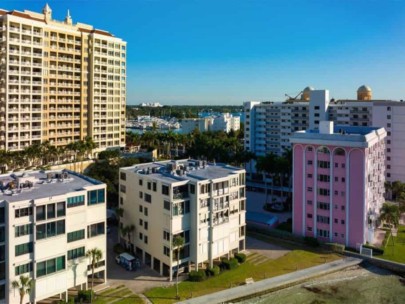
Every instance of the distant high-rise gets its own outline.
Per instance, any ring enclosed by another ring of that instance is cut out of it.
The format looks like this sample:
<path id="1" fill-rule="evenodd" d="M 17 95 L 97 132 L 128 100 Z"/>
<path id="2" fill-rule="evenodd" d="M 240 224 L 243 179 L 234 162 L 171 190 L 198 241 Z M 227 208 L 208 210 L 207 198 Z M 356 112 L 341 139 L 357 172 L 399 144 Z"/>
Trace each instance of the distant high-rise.
<path id="1" fill-rule="evenodd" d="M 91 136 L 98 145 L 99 151 L 114 147 L 123 147 L 125 143 L 126 68 L 126 42 L 105 31 L 95 29 L 89 25 L 73 22 L 69 10 L 64 21 L 52 20 L 52 11 L 47 4 L 41 13 L 27 11 L 21 12 L 0 10 L 0 149 L 11 150 L 20 150 L 34 143 L 47 141 L 56 146 L 64 146 L 72 142 Z"/>

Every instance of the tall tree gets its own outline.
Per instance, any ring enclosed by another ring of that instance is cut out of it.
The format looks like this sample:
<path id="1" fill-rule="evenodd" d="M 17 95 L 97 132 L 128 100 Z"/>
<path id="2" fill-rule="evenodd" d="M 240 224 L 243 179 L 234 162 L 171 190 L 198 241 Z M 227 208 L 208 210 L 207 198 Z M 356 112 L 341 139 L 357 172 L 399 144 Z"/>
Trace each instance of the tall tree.
<path id="1" fill-rule="evenodd" d="M 34 280 L 27 276 L 22 276 L 24 275 L 20 276 L 18 280 L 14 280 L 11 284 L 11 285 L 14 290 L 18 290 L 20 297 L 20 304 L 23 304 L 25 295 L 30 295 L 31 292 L 34 287 Z"/>
<path id="2" fill-rule="evenodd" d="M 173 249 L 173 253 L 175 253 L 175 255 L 177 263 L 176 282 L 176 299 L 179 299 L 178 280 L 179 273 L 180 255 L 181 250 L 183 247 L 185 243 L 185 241 L 183 237 L 179 236 L 174 236 L 172 242 Z"/>
<path id="3" fill-rule="evenodd" d="M 90 259 L 91 263 L 92 274 L 91 291 L 91 301 L 92 303 L 93 296 L 94 278 L 94 271 L 98 262 L 102 259 L 103 255 L 101 250 L 98 248 L 94 248 L 89 250 L 86 252 L 86 257 Z"/>

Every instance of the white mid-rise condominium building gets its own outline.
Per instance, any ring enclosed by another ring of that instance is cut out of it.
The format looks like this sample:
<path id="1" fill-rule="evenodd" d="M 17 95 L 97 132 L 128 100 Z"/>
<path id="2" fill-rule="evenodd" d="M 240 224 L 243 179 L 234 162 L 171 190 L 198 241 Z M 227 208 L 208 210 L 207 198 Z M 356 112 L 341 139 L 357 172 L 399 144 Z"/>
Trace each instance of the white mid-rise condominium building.
<path id="1" fill-rule="evenodd" d="M 229 113 L 224 113 L 217 116 L 213 116 L 201 118 L 194 118 L 182 119 L 181 122 L 182 129 L 182 133 L 186 134 L 190 133 L 196 129 L 197 129 L 201 132 L 212 131 L 222 131 L 227 133 L 231 131 L 231 130 L 236 131 L 240 129 L 240 116 L 234 116 Z"/>
<path id="2" fill-rule="evenodd" d="M 180 255 L 180 268 L 196 269 L 201 268 L 203 263 L 207 266 L 212 266 L 214 259 L 224 256 L 229 257 L 232 253 L 245 250 L 245 238 L 246 234 L 245 221 L 246 206 L 245 183 L 245 170 L 227 165 L 208 163 L 204 161 L 192 160 L 180 160 L 149 163 L 120 169 L 120 205 L 124 210 L 121 224 L 123 227 L 134 225 L 134 231 L 126 242 L 131 251 L 135 252 L 146 264 L 162 275 L 172 278 L 177 269 L 173 243 L 174 237 L 180 236 L 184 239 L 185 243 Z"/>
<path id="3" fill-rule="evenodd" d="M 100 149 L 125 147 L 126 67 L 126 42 L 105 31 L 94 29 L 93 26 L 81 23 L 74 23 L 68 11 L 64 22 L 52 19 L 52 11 L 47 4 L 41 13 L 0 10 L 0 150 L 20 150 L 32 144 L 47 141 L 56 146 L 64 146 L 72 142 L 91 136 Z"/>
<path id="4" fill-rule="evenodd" d="M 33 171 L 24 173 L 0 175 L 0 303 L 16 304 L 20 302 L 19 291 L 11 289 L 11 282 L 18 280 L 21 275 L 27 276 L 35 282 L 31 293 L 25 296 L 25 302 L 34 303 L 52 297 L 56 297 L 66 300 L 69 288 L 86 289 L 92 271 L 90 266 L 91 260 L 85 257 L 86 251 L 98 247 L 102 252 L 102 258 L 96 265 L 95 271 L 97 279 L 105 283 L 106 275 L 106 186 L 102 183 L 79 174 L 68 171 Z"/>
<path id="5" fill-rule="evenodd" d="M 405 182 L 405 101 L 373 100 L 371 89 L 366 86 L 362 86 L 357 90 L 357 100 L 330 100 L 328 90 L 318 90 L 308 87 L 302 92 L 301 99 L 293 99 L 286 102 L 258 102 L 250 101 L 244 103 L 245 119 L 245 149 L 254 153 L 258 156 L 263 156 L 270 152 L 280 155 L 287 149 L 291 149 L 290 137 L 295 131 L 310 129 L 317 129 L 319 121 L 329 120 L 338 125 L 363 126 L 383 127 L 387 130 L 386 145 L 386 180 L 391 182 L 398 180 Z M 246 167 L 254 171 L 254 165 Z"/>

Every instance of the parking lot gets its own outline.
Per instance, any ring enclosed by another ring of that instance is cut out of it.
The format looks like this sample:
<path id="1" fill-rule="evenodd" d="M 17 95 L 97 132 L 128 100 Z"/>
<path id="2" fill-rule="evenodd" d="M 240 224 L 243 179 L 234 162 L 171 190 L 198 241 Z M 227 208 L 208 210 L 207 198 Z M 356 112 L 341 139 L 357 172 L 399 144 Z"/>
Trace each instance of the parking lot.
<path id="1" fill-rule="evenodd" d="M 151 269 L 147 266 L 141 264 L 141 268 L 135 271 L 128 271 L 115 261 L 116 254 L 113 250 L 114 245 L 118 243 L 118 234 L 116 226 L 112 226 L 110 232 L 107 236 L 107 248 L 108 252 L 107 265 L 107 278 L 109 286 L 122 285 L 122 284 L 128 287 L 132 291 L 136 293 L 141 293 L 150 288 L 172 284 L 166 277 L 162 277 L 156 272 Z"/>

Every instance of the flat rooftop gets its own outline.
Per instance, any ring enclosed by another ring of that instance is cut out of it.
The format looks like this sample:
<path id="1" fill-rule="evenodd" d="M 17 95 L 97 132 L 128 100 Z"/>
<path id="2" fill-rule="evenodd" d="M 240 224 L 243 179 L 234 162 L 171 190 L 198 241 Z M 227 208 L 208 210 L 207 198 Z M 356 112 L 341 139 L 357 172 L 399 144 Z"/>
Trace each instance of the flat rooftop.
<path id="1" fill-rule="evenodd" d="M 385 128 L 358 126 L 341 126 L 337 125 L 333 127 L 333 132 L 329 133 L 318 130 L 305 130 L 294 132 L 290 138 L 290 143 L 307 143 L 342 146 L 361 147 L 366 147 L 370 146 L 370 143 L 377 139 L 380 140 L 386 137 L 386 133 Z M 319 128 L 322 130 L 322 127 Z"/>
<path id="2" fill-rule="evenodd" d="M 55 170 L 50 171 L 31 171 L 0 175 L 0 202 L 4 200 L 10 203 L 20 201 L 37 199 L 54 196 L 63 195 L 67 193 L 83 190 L 86 187 L 96 185 L 101 185 L 102 183 L 89 177 L 67 170 Z"/>
<path id="3" fill-rule="evenodd" d="M 239 171 L 243 171 L 245 169 L 219 163 L 219 164 L 210 163 L 206 161 L 184 159 L 186 160 L 173 160 L 149 163 L 141 164 L 130 167 L 122 168 L 121 170 L 134 172 L 140 175 L 150 176 L 152 178 L 163 181 L 167 183 L 174 183 L 191 180 L 197 181 L 217 179 L 227 177 Z"/>

